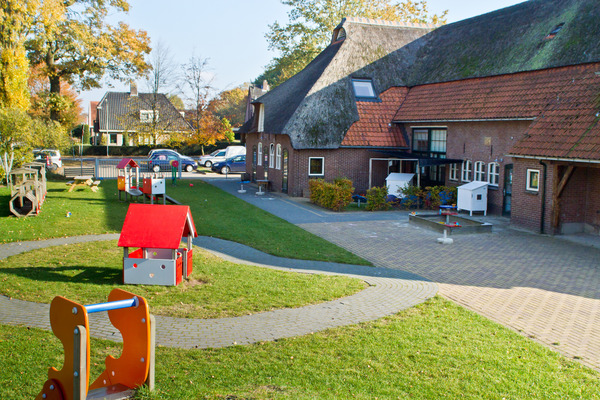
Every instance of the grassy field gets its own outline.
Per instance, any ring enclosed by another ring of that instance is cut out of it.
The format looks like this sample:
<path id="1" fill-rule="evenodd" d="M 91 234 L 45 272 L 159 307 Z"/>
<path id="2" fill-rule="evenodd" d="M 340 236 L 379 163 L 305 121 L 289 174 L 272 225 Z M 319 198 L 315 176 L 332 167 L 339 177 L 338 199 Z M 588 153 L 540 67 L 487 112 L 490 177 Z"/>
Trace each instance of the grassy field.
<path id="1" fill-rule="evenodd" d="M 194 268 L 190 279 L 175 287 L 122 284 L 122 251 L 113 240 L 45 248 L 10 257 L 0 261 L 0 293 L 19 299 L 45 303 L 50 303 L 55 296 L 60 294 L 83 305 L 105 302 L 110 291 L 116 286 L 147 298 L 152 313 L 177 317 L 198 318 L 218 318 L 244 315 L 281 308 L 288 308 L 320 303 L 356 293 L 366 287 L 363 281 L 346 277 L 293 273 L 227 262 L 197 247 L 194 251 Z"/>
<path id="2" fill-rule="evenodd" d="M 300 228 L 251 205 L 200 180 L 182 180 L 175 186 L 167 185 L 167 194 L 191 208 L 198 234 L 226 239 L 245 244 L 267 253 L 283 257 L 368 265 L 367 261 Z M 0 238 L 0 242 L 9 242 L 90 234 L 113 233 L 120 232 L 129 203 L 119 201 L 117 195 L 116 180 L 105 180 L 96 194 L 85 188 L 79 188 L 69 194 L 64 182 L 52 181 L 48 183 L 48 196 L 38 217 L 18 218 L 10 216 L 9 206 L 10 192 L 8 188 L 0 188 Z M 66 218 L 68 211 L 72 216 Z"/>
<path id="3" fill-rule="evenodd" d="M 296 338 L 221 349 L 199 350 L 157 349 L 156 392 L 150 393 L 143 389 L 138 392 L 139 399 L 460 399 L 600 399 L 600 382 L 598 374 L 534 342 L 439 297 L 407 311 L 376 321 L 317 333 Z M 33 398 L 40 390 L 50 366 L 60 367 L 62 346 L 51 333 L 35 329 L 0 326 L 0 371 L 0 398 L 7 400 Z M 91 378 L 95 377 L 103 370 L 103 358 L 108 354 L 119 356 L 120 344 L 93 339 L 91 354 Z"/>
<path id="4" fill-rule="evenodd" d="M 333 329 L 295 338 L 220 349 L 186 350 L 161 347 L 157 348 L 156 389 L 152 394 L 142 387 L 137 394 L 139 399 L 524 399 L 600 399 L 600 374 L 560 355 L 537 343 L 440 297 L 436 297 L 416 307 L 377 321 Z M 288 306 L 318 299 L 324 286 L 330 286 L 329 278 L 297 277 L 293 274 L 270 271 L 263 277 L 260 267 L 241 271 L 240 266 L 218 260 L 203 252 L 197 255 L 193 285 L 176 288 L 146 288 L 136 285 L 135 291 L 144 290 L 153 312 L 171 313 L 177 306 L 167 301 L 168 297 L 207 305 L 206 309 L 193 308 L 193 315 L 240 315 L 271 307 Z M 193 181 L 194 186 L 181 182 L 176 188 L 168 187 L 168 194 L 191 206 L 198 232 L 242 242 L 278 255 L 353 262 L 358 258 L 287 223 L 201 182 Z M 59 292 L 70 291 L 82 302 L 103 301 L 111 287 L 118 285 L 119 253 L 113 241 L 40 250 L 13 257 L 0 264 L 0 292 L 44 302 Z M 128 205 L 117 201 L 114 183 L 102 182 L 102 190 L 95 194 L 87 190 L 68 195 L 62 183 L 52 181 L 47 202 L 40 217 L 23 219 L 8 217 L 6 189 L 0 189 L 0 229 L 6 241 L 119 231 Z M 52 333 L 31 328 L 0 325 L 0 398 L 9 400 L 35 397 L 46 380 L 48 367 L 62 367 L 62 346 Z M 91 339 L 91 379 L 101 373 L 106 355 L 120 356 L 120 343 Z M 282 301 L 276 286 L 287 286 L 291 297 Z M 351 292 L 360 289 L 351 281 L 341 285 Z M 240 287 L 247 279 L 249 287 Z M 195 292 L 206 292 L 205 298 Z"/>

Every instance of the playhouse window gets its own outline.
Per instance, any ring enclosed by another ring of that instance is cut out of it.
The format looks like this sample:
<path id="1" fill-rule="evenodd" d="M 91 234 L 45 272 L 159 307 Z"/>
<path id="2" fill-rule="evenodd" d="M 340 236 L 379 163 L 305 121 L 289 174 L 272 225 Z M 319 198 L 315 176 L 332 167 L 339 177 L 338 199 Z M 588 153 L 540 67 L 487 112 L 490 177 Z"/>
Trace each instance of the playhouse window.
<path id="1" fill-rule="evenodd" d="M 324 157 L 310 157 L 309 160 L 309 176 L 323 176 L 324 174 Z"/>
<path id="2" fill-rule="evenodd" d="M 539 176 L 540 172 L 539 170 L 531 169 L 527 169 L 526 190 L 531 191 L 535 191 L 535 192 L 539 191 Z"/>

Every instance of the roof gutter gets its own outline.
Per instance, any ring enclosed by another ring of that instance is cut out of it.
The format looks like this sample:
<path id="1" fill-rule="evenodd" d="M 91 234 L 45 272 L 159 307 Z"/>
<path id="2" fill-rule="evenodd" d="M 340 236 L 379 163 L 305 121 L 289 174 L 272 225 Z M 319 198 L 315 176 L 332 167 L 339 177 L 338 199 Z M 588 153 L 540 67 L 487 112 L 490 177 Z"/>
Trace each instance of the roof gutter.
<path id="1" fill-rule="evenodd" d="M 431 123 L 436 122 L 436 123 L 459 122 L 486 122 L 509 121 L 533 121 L 536 119 L 533 117 L 526 118 L 501 118 L 479 119 L 438 119 L 416 120 L 393 120 L 392 123 Z"/>
<path id="2" fill-rule="evenodd" d="M 515 158 L 531 159 L 536 160 L 558 161 L 567 162 L 576 162 L 592 164 L 600 164 L 600 160 L 590 160 L 573 158 L 553 157 L 531 156 L 520 155 L 508 154 L 507 156 Z"/>

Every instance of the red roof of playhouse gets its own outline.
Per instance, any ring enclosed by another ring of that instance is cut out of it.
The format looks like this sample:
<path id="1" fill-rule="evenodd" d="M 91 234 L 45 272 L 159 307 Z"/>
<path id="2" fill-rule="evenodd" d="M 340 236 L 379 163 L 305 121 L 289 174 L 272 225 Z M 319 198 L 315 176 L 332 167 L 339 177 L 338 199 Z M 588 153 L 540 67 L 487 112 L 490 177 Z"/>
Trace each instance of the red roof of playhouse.
<path id="1" fill-rule="evenodd" d="M 174 205 L 130 204 L 119 239 L 118 246 L 123 247 L 130 247 L 175 249 L 179 248 L 182 238 L 190 235 L 196 238 L 197 234 L 189 206 Z"/>
<path id="2" fill-rule="evenodd" d="M 117 169 L 123 169 L 127 166 L 132 167 L 139 167 L 138 163 L 134 160 L 130 158 L 125 158 L 121 160 L 117 166 Z"/>
<path id="3" fill-rule="evenodd" d="M 357 108 L 360 120 L 354 122 L 346 134 L 341 144 L 343 146 L 365 146 L 388 147 L 408 147 L 405 138 L 400 128 L 396 125 L 390 123 L 396 112 L 399 106 L 404 100 L 409 90 L 407 87 L 393 87 L 380 94 L 380 102 L 366 101 L 357 101 Z"/>

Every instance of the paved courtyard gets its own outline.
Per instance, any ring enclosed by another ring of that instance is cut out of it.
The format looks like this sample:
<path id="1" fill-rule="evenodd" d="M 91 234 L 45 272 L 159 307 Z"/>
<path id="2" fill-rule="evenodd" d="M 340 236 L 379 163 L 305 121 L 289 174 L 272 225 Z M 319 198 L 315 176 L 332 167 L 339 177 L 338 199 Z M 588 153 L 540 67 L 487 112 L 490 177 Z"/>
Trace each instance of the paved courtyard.
<path id="1" fill-rule="evenodd" d="M 600 371 L 600 237 L 585 237 L 576 239 L 584 244 L 568 241 L 564 238 L 533 234 L 508 228 L 508 220 L 501 218 L 479 218 L 494 223 L 494 234 L 455 235 L 453 245 L 440 245 L 436 240 L 440 234 L 408 224 L 408 212 L 370 212 L 337 213 L 326 211 L 307 203 L 306 199 L 293 199 L 273 193 L 266 198 L 249 193 L 241 195 L 236 192 L 237 185 L 232 181 L 210 180 L 213 184 L 245 200 L 294 223 L 309 231 L 343 247 L 381 267 L 411 272 L 438 283 L 442 295 L 488 318 L 517 331 L 595 369 Z"/>

